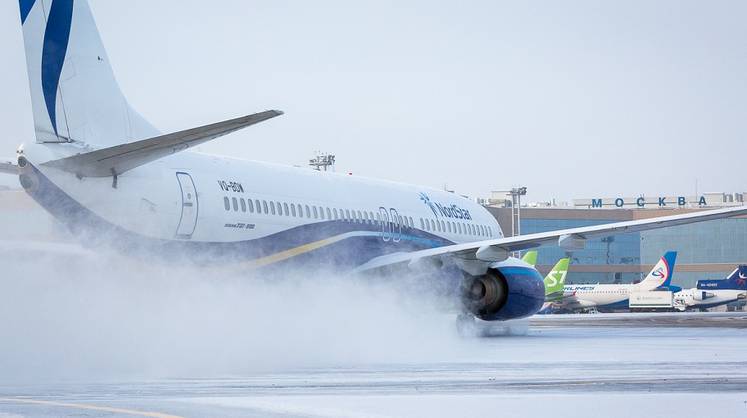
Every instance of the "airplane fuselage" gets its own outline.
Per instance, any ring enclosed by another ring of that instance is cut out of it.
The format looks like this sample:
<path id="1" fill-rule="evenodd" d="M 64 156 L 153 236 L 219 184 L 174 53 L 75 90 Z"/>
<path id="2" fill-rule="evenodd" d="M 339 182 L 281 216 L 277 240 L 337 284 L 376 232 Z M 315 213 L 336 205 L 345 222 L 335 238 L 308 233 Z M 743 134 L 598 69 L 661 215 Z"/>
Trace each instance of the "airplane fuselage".
<path id="1" fill-rule="evenodd" d="M 564 309 L 580 309 L 596 307 L 627 307 L 627 305 L 631 292 L 635 290 L 637 285 L 633 284 L 580 284 L 578 285 L 570 285 L 564 286 L 563 293 L 564 291 L 563 299 L 559 302 Z"/>
<path id="2" fill-rule="evenodd" d="M 741 289 L 702 289 L 692 288 L 690 289 L 684 289 L 674 295 L 675 300 L 682 304 L 686 309 L 707 309 L 747 299 L 747 290 Z"/>
<path id="3" fill-rule="evenodd" d="M 32 164 L 25 171 L 27 191 L 30 195 L 75 232 L 97 231 L 111 240 L 131 243 L 133 247 L 197 248 L 203 256 L 222 257 L 227 253 L 262 266 L 288 261 L 294 258 L 332 260 L 338 265 L 354 267 L 380 255 L 502 237 L 502 232 L 495 218 L 482 206 L 457 194 L 418 186 L 308 169 L 187 152 L 178 154 L 127 172 L 116 177 L 82 177 L 44 166 L 42 162 L 59 156 L 54 151 L 69 152 L 70 145 L 26 144 L 21 153 Z"/>

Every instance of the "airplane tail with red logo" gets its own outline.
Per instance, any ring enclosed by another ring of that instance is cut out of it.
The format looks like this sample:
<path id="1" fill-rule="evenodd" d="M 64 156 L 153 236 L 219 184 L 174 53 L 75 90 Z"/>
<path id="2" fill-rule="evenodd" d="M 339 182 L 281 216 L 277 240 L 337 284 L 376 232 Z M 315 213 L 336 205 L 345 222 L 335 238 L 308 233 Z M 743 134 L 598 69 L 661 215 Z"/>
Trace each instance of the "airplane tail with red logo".
<path id="1" fill-rule="evenodd" d="M 664 287 L 669 287 L 673 276 L 677 253 L 674 251 L 670 251 L 665 253 L 644 280 L 640 282 L 637 286 L 639 290 L 652 290 Z"/>

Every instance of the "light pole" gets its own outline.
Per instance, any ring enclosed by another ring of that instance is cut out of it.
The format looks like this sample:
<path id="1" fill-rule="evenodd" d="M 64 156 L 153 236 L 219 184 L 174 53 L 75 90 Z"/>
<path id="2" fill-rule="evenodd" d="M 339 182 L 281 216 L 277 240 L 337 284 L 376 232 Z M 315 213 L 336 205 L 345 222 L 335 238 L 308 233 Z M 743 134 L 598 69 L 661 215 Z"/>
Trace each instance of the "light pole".
<path id="1" fill-rule="evenodd" d="M 527 187 L 519 187 L 515 188 L 512 188 L 509 193 L 512 198 L 512 236 L 517 236 L 521 234 L 521 230 L 520 223 L 521 217 L 520 213 L 521 209 L 521 196 L 525 196 L 527 193 Z"/>

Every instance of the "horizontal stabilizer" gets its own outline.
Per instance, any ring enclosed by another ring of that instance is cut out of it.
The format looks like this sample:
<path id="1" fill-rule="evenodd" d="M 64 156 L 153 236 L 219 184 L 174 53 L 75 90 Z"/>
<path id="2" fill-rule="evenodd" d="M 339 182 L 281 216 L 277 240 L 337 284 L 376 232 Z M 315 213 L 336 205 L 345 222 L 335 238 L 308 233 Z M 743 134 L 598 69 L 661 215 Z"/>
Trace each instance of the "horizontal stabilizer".
<path id="1" fill-rule="evenodd" d="M 276 110 L 270 110 L 262 112 L 212 124 L 129 143 L 118 145 L 47 162 L 42 165 L 59 169 L 73 173 L 80 177 L 104 177 L 121 174 L 134 168 L 186 149 L 283 114 L 283 112 Z"/>
<path id="2" fill-rule="evenodd" d="M 20 174 L 18 166 L 11 161 L 9 160 L 0 159 L 0 173 L 16 175 Z"/>

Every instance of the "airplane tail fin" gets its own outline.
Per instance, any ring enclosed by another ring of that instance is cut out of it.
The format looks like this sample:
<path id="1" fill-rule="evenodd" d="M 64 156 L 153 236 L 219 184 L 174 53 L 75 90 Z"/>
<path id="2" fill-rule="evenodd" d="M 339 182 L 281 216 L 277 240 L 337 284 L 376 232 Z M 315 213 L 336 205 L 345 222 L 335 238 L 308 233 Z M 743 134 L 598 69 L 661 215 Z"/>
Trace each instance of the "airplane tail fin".
<path id="1" fill-rule="evenodd" d="M 665 253 L 644 280 L 637 285 L 642 290 L 653 290 L 662 287 L 668 287 L 670 284 L 673 276 L 677 253 L 674 251 L 670 251 Z"/>
<path id="2" fill-rule="evenodd" d="M 536 265 L 538 252 L 536 251 L 538 250 L 531 250 L 526 252 L 522 258 L 522 262 L 523 261 L 533 266 Z"/>
<path id="3" fill-rule="evenodd" d="M 87 0 L 19 0 L 21 20 L 32 103 L 36 138 L 39 143 L 79 141 L 94 145 L 110 146 L 156 136 L 159 132 L 131 108 L 121 91 L 116 81 Z"/>
<path id="4" fill-rule="evenodd" d="M 716 280 L 698 280 L 696 287 L 699 289 L 726 290 L 724 289 L 735 290 L 747 290 L 747 265 L 739 265 L 726 279 Z"/>
<path id="5" fill-rule="evenodd" d="M 562 296 L 564 286 L 570 262 L 570 258 L 561 258 L 544 279 L 545 289 L 545 300 L 552 299 L 558 295 Z"/>
<path id="6" fill-rule="evenodd" d="M 739 265 L 730 275 L 727 279 L 728 283 L 735 289 L 747 289 L 747 265 Z"/>

